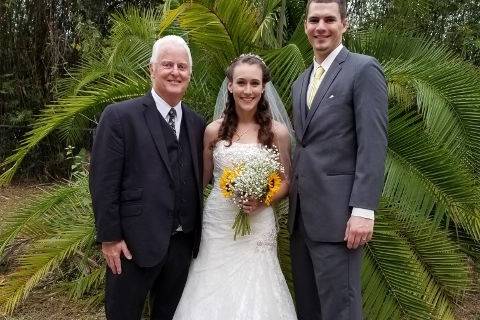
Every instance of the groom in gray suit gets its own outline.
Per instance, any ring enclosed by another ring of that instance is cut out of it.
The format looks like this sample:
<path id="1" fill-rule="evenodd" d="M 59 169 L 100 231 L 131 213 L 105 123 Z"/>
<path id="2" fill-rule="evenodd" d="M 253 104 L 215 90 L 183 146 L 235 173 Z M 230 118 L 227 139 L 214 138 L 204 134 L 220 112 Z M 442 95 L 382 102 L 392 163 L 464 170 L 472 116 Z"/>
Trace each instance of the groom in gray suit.
<path id="1" fill-rule="evenodd" d="M 342 45 L 342 36 L 347 28 L 345 0 L 308 0 L 304 25 L 306 34 L 314 52 L 314 62 L 295 82 L 292 89 L 294 126 L 297 144 L 294 156 L 294 171 L 290 192 L 289 228 L 291 233 L 291 251 L 298 319 L 346 320 L 362 319 L 362 307 L 360 275 L 362 248 L 372 237 L 374 221 L 374 210 L 377 206 L 382 188 L 387 140 L 386 132 L 387 118 L 387 90 L 384 75 L 377 61 L 371 57 L 350 52 Z"/>

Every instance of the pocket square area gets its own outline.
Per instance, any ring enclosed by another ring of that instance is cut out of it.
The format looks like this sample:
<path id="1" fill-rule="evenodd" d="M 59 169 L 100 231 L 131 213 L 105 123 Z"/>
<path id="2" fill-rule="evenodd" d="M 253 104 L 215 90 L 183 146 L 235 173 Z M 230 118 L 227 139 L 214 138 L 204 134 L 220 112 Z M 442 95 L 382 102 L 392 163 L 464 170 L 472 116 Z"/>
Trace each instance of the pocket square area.
<path id="1" fill-rule="evenodd" d="M 331 95 L 327 98 L 330 99 L 334 98 L 334 95 Z"/>

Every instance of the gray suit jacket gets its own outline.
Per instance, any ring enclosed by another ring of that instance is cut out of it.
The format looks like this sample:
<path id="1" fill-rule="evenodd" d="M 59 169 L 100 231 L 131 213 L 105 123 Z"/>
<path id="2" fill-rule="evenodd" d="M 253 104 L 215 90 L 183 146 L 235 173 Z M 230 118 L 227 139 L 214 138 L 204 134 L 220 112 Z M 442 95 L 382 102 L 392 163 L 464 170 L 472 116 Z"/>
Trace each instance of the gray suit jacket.
<path id="1" fill-rule="evenodd" d="M 388 98 L 385 78 L 378 62 L 373 57 L 352 53 L 344 47 L 337 56 L 325 75 L 309 110 L 306 105 L 306 96 L 313 64 L 294 82 L 292 90 L 293 102 L 293 118 L 297 144 L 293 158 L 293 178 L 291 182 L 290 197 L 289 228 L 292 233 L 297 211 L 297 201 L 300 201 L 300 211 L 308 237 L 314 241 L 331 242 L 343 242 L 347 221 L 350 216 L 352 206 L 372 210 L 377 207 L 383 184 L 387 138 L 386 131 Z"/>

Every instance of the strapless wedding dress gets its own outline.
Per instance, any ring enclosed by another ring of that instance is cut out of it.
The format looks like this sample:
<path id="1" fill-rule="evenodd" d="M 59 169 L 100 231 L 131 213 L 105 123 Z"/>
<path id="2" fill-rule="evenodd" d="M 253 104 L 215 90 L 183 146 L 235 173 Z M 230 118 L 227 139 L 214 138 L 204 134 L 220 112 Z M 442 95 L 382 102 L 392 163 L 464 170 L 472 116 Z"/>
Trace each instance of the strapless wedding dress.
<path id="1" fill-rule="evenodd" d="M 278 261 L 276 236 L 277 230 L 275 217 L 272 208 L 268 207 L 249 217 L 252 233 L 245 236 L 239 236 L 234 240 L 232 227 L 235 217 L 239 210 L 231 201 L 223 196 L 219 187 L 219 178 L 224 167 L 231 166 L 232 160 L 237 159 L 253 148 L 260 148 L 259 144 L 249 144 L 233 143 L 230 147 L 226 147 L 226 142 L 220 141 L 213 150 L 214 170 L 214 185 L 205 205 L 203 216 L 202 236 L 198 257 L 192 261 L 186 285 L 180 302 L 173 320 L 297 320 L 292 299 Z"/>

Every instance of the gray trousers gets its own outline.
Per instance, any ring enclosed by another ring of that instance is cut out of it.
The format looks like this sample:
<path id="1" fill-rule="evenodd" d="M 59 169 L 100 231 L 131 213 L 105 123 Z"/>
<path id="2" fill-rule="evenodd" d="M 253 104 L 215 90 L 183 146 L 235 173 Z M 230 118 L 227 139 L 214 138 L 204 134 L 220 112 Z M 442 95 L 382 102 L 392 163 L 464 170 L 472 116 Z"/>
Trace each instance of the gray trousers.
<path id="1" fill-rule="evenodd" d="M 292 268 L 298 319 L 303 320 L 362 320 L 362 312 L 361 283 L 360 278 L 362 249 L 349 250 L 344 242 L 339 243 L 317 242 L 310 240 L 305 231 L 304 224 L 298 204 L 294 229 L 291 238 L 291 248 Z"/>

